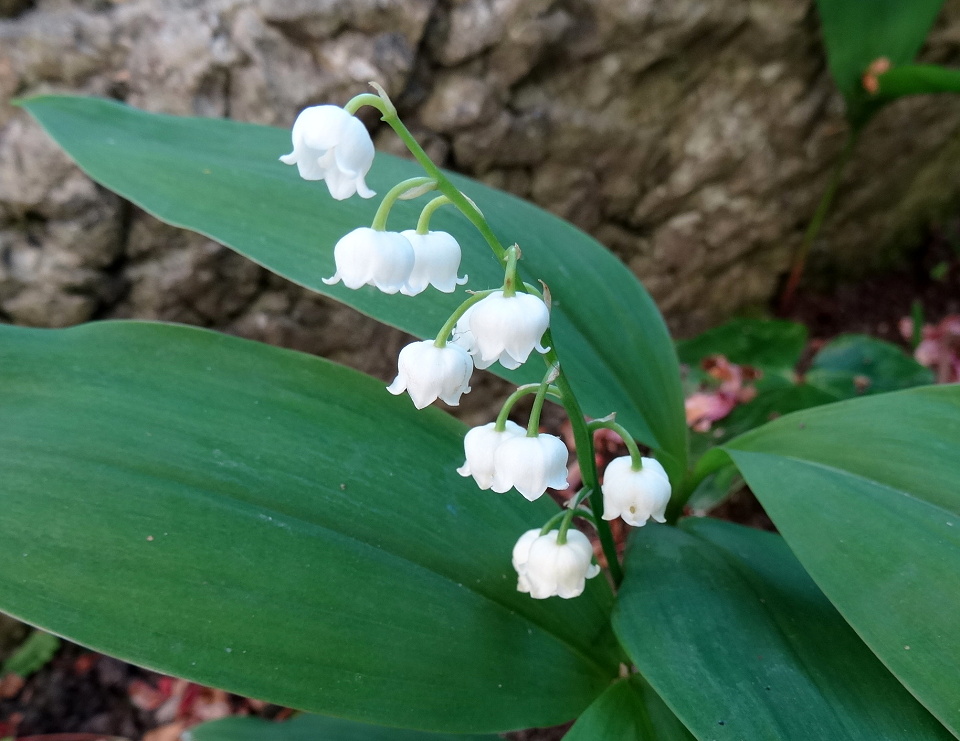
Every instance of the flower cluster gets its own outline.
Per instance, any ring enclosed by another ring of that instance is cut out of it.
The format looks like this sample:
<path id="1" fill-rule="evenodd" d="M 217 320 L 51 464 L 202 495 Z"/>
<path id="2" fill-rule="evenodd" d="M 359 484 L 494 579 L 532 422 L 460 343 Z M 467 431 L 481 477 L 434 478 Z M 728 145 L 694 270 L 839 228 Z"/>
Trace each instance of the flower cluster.
<path id="1" fill-rule="evenodd" d="M 464 439 L 465 462 L 458 472 L 463 476 L 472 476 L 481 489 L 504 493 L 515 487 L 529 502 L 539 498 L 548 488 L 563 489 L 568 486 L 566 465 L 568 454 L 565 444 L 557 437 L 549 434 L 528 435 L 524 428 L 508 419 L 500 430 L 496 422 L 470 429 Z"/>
<path id="2" fill-rule="evenodd" d="M 438 400 L 455 406 L 470 389 L 471 372 L 498 363 L 505 369 L 517 369 L 535 353 L 545 355 L 549 368 L 542 382 L 519 387 L 505 402 L 496 421 L 470 429 L 464 439 L 465 460 L 457 473 L 474 479 L 479 488 L 505 494 L 514 489 L 529 502 L 539 498 L 550 488 L 561 490 L 568 488 L 567 447 L 558 437 L 539 431 L 541 409 L 548 395 L 562 402 L 590 439 L 555 352 L 543 342 L 549 342 L 550 315 L 549 296 L 520 281 L 517 270 L 520 247 L 502 248 L 473 202 L 463 196 L 412 141 L 385 93 L 378 88 L 379 96 L 359 95 L 343 108 L 327 105 L 304 109 L 292 127 L 293 151 L 279 159 L 296 166 L 303 179 L 325 181 L 333 198 L 341 200 L 357 194 L 366 199 L 375 195 L 364 182 L 374 160 L 374 147 L 365 126 L 352 114 L 361 105 L 373 105 L 402 137 L 430 176 L 401 182 L 386 194 L 371 225 L 357 228 L 342 237 L 334 247 L 335 274 L 323 282 L 356 290 L 369 285 L 385 293 L 415 296 L 431 286 L 448 294 L 467 281 L 459 275 L 462 248 L 452 235 L 428 228 L 434 210 L 452 203 L 478 227 L 504 268 L 503 286 L 473 293 L 455 310 L 433 340 L 415 341 L 400 350 L 397 377 L 386 389 L 395 396 L 406 392 L 419 410 Z M 571 525 L 574 517 L 586 519 L 596 527 L 611 570 L 620 570 L 606 521 L 619 517 L 632 526 L 643 526 L 649 518 L 663 523 L 671 488 L 666 472 L 656 460 L 642 456 L 627 432 L 610 418 L 590 425 L 611 428 L 625 440 L 631 455 L 610 462 L 601 488 L 595 474 L 567 506 L 540 528 L 524 532 L 513 549 L 512 562 L 518 577 L 517 589 L 536 599 L 574 597 L 584 592 L 586 581 L 599 573 L 589 538 Z M 396 232 L 385 229 L 388 214 L 396 200 L 417 198 L 433 189 L 441 192 L 424 207 L 415 229 Z M 526 428 L 507 418 L 515 402 L 526 394 L 536 394 Z M 593 459 L 592 445 L 579 451 L 581 462 Z"/>
<path id="3" fill-rule="evenodd" d="M 421 293 L 430 285 L 449 294 L 468 279 L 457 275 L 461 259 L 461 248 L 456 239 L 446 232 L 434 231 L 420 234 L 413 230 L 394 232 L 367 227 L 360 227 L 348 233 L 338 241 L 334 249 L 336 273 L 323 281 L 329 285 L 341 282 L 348 288 L 357 289 L 368 284 L 387 294 L 401 293 L 410 297 Z"/>

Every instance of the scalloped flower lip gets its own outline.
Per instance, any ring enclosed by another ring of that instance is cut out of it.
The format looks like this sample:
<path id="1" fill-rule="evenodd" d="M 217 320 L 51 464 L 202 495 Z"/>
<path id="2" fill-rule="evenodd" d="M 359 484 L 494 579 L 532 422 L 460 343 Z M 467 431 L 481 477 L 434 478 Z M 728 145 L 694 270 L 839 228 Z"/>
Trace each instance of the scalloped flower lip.
<path id="1" fill-rule="evenodd" d="M 506 369 L 515 369 L 525 362 L 533 351 L 545 353 L 549 350 L 541 345 L 542 336 L 549 327 L 549 311 L 545 303 L 537 296 L 521 293 L 506 297 L 501 290 L 490 294 L 471 307 L 458 321 L 453 340 L 472 353 L 477 368 L 483 369 L 499 361 Z"/>
<path id="2" fill-rule="evenodd" d="M 518 575 L 518 591 L 529 594 L 533 599 L 545 599 L 554 595 L 566 599 L 577 597 L 584 591 L 586 580 L 597 575 L 600 570 L 599 566 L 592 563 L 593 549 L 588 538 L 580 530 L 568 529 L 566 535 L 566 543 L 558 544 L 559 530 L 552 530 L 541 536 L 539 528 L 524 532 L 514 547 L 512 555 L 512 564 Z"/>
<path id="3" fill-rule="evenodd" d="M 422 409 L 438 399 L 452 406 L 458 406 L 461 395 L 470 391 L 469 381 L 473 370 L 473 363 L 468 353 L 461 347 L 449 342 L 443 348 L 436 347 L 431 339 L 408 344 L 401 351 L 398 358 L 398 375 L 387 390 L 395 396 L 407 390 L 417 409 Z"/>
<path id="4" fill-rule="evenodd" d="M 441 292 L 452 293 L 458 285 L 467 283 L 467 276 L 457 277 L 462 256 L 461 247 L 455 238 L 447 232 L 439 231 L 430 231 L 425 234 L 420 234 L 415 230 L 405 230 L 400 233 L 409 240 L 413 247 L 415 255 L 415 263 L 406 286 L 400 291 L 407 295 L 417 295 L 431 285 Z"/>
<path id="5" fill-rule="evenodd" d="M 534 437 L 518 436 L 504 441 L 494 453 L 494 478 L 491 489 L 502 494 L 515 487 L 528 501 L 534 501 L 545 493 L 547 488 L 562 490 L 568 487 L 568 473 L 566 465 L 569 453 L 566 446 L 560 438 L 546 433 L 542 433 Z"/>
<path id="6" fill-rule="evenodd" d="M 413 248 L 405 237 L 396 232 L 382 231 L 367 227 L 359 227 L 345 235 L 335 244 L 334 253 L 336 272 L 332 277 L 322 279 L 325 284 L 332 285 L 342 281 L 347 288 L 357 289 L 365 285 L 372 285 L 384 293 L 393 294 L 405 287 L 414 265 L 414 255 Z"/>

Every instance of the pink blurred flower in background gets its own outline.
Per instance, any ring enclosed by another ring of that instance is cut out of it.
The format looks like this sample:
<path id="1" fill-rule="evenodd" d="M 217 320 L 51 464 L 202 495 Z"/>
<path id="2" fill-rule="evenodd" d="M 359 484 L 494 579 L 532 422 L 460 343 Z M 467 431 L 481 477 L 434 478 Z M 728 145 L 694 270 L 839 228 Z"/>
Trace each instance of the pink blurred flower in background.
<path id="1" fill-rule="evenodd" d="M 722 355 L 714 355 L 702 360 L 702 367 L 710 376 L 721 383 L 715 389 L 695 392 L 685 400 L 686 422 L 693 430 L 700 433 L 709 431 L 713 423 L 727 416 L 737 405 L 751 401 L 758 393 L 754 387 L 746 384 L 760 377 L 760 371 L 749 366 L 742 366 L 730 362 Z"/>
<path id="2" fill-rule="evenodd" d="M 955 314 L 944 317 L 938 324 L 923 325 L 921 339 L 914 352 L 914 357 L 918 363 L 935 371 L 937 383 L 951 383 L 960 381 L 960 315 Z M 908 340 L 912 340 L 914 333 L 914 324 L 911 318 L 905 318 L 900 321 L 899 328 L 903 337 Z"/>

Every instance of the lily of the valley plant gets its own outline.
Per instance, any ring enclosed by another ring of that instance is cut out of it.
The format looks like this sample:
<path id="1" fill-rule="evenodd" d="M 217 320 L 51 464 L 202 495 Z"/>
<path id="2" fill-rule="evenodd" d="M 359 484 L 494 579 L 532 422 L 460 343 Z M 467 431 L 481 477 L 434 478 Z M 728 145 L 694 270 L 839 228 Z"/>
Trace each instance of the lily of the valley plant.
<path id="1" fill-rule="evenodd" d="M 457 472 L 474 478 L 480 488 L 505 493 L 514 489 L 531 502 L 550 489 L 567 489 L 567 448 L 559 437 L 539 432 L 541 408 L 549 394 L 565 406 L 585 448 L 577 451 L 581 467 L 595 456 L 590 431 L 606 427 L 621 434 L 632 455 L 611 462 L 612 479 L 602 487 L 592 476 L 561 513 L 549 519 L 540 530 L 523 533 L 512 553 L 520 590 L 538 599 L 554 596 L 569 598 L 582 594 L 586 579 L 597 575 L 588 539 L 570 528 L 574 517 L 584 518 L 596 529 L 615 582 L 623 577 L 607 520 L 620 515 L 629 525 L 642 526 L 651 518 L 663 523 L 671 485 L 662 464 L 642 455 L 627 431 L 610 418 L 587 424 L 549 336 L 549 293 L 520 280 L 517 268 L 522 252 L 517 244 L 505 249 L 479 209 L 451 183 L 404 128 L 388 95 L 377 85 L 378 95 L 360 94 L 342 109 L 324 104 L 301 111 L 293 128 L 293 151 L 279 159 L 295 166 L 306 180 L 326 180 L 332 198 L 341 200 L 355 191 L 365 198 L 376 195 L 365 186 L 365 178 L 373 162 L 373 144 L 366 129 L 352 115 L 363 105 L 373 106 L 395 127 L 428 174 L 400 182 L 386 194 L 370 227 L 360 227 L 341 238 L 334 248 L 336 275 L 323 281 L 329 284 L 342 280 L 349 289 L 371 284 L 383 292 L 417 295 L 430 285 L 449 294 L 468 279 L 458 277 L 462 250 L 451 233 L 429 230 L 432 213 L 446 204 L 457 208 L 475 225 L 504 269 L 503 286 L 485 286 L 471 293 L 440 328 L 434 341 L 413 342 L 400 352 L 398 377 L 387 389 L 395 395 L 407 391 L 418 410 L 438 399 L 455 406 L 468 390 L 472 368 L 485 369 L 498 362 L 506 369 L 516 369 L 535 353 L 543 356 L 548 368 L 541 383 L 524 385 L 508 398 L 495 422 L 468 431 L 464 443 L 466 461 Z M 417 197 L 435 191 L 440 193 L 424 206 L 415 229 L 393 232 L 385 229 L 390 211 L 397 199 Z M 513 405 L 527 393 L 536 397 L 525 429 L 507 419 Z"/>
<path id="2" fill-rule="evenodd" d="M 178 676 L 312 712 L 277 728 L 248 718 L 191 730 L 193 741 L 358 737 L 381 741 L 446 740 L 574 721 L 567 741 L 678 739 L 948 739 L 960 734 L 960 590 L 953 589 L 960 560 L 960 391 L 952 386 L 923 387 L 824 405 L 782 416 L 713 449 L 706 434 L 689 443 L 677 354 L 659 312 L 634 275 L 590 237 L 527 203 L 438 169 L 413 137 L 381 89 L 338 105 L 308 107 L 289 132 L 222 121 L 156 116 L 95 99 L 40 97 L 22 103 L 89 174 L 159 217 L 215 238 L 289 279 L 417 336 L 400 351 L 390 385 L 322 359 L 195 328 L 142 322 L 97 323 L 67 330 L 0 329 L 0 610 L 86 645 Z M 759 498 L 780 534 L 682 514 L 691 496 L 723 500 L 736 471 Z M 515 383 L 496 414 L 469 430 L 433 402 L 456 406 L 484 380 L 479 369 Z M 357 111 L 371 106 L 409 149 L 413 162 L 377 154 Z M 576 453 L 540 419 L 547 403 L 563 407 Z M 815 393 L 776 373 L 756 381 L 792 394 Z M 595 435 L 622 439 L 624 455 L 594 450 Z"/>

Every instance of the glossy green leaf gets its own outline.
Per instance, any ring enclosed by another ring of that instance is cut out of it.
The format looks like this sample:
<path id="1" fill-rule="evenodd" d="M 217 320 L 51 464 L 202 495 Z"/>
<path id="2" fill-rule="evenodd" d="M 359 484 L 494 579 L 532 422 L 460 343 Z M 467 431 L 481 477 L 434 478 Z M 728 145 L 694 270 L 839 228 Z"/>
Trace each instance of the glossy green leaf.
<path id="1" fill-rule="evenodd" d="M 647 683 L 638 674 L 626 679 L 618 681 L 599 697 L 580 717 L 564 737 L 564 741 L 670 741 L 689 741 L 694 738 Z"/>
<path id="2" fill-rule="evenodd" d="M 888 392 L 933 383 L 934 373 L 918 363 L 898 346 L 864 335 L 843 335 L 826 344 L 812 360 L 810 369 L 805 378 L 807 383 L 827 393 L 834 395 L 838 400 L 864 395 Z"/>
<path id="3" fill-rule="evenodd" d="M 499 741 L 499 736 L 484 735 L 438 734 L 374 726 L 335 718 L 305 714 L 288 721 L 279 723 L 248 717 L 232 717 L 206 723 L 184 732 L 181 741 Z"/>
<path id="4" fill-rule="evenodd" d="M 799 361 L 807 342 L 807 330 L 802 324 L 781 320 L 735 319 L 692 338 L 676 342 L 680 362 L 696 367 L 706 357 L 719 354 L 725 356 L 729 361 L 737 364 L 786 372 L 791 372 Z"/>
<path id="5" fill-rule="evenodd" d="M 510 550 L 520 533 L 543 522 L 556 505 L 482 492 L 454 471 L 461 462 L 463 425 L 437 410 L 415 411 L 408 398 L 392 396 L 370 377 L 311 356 L 187 327 L 138 323 L 106 323 L 59 331 L 0 328 L 0 611 L 136 664 L 292 707 L 375 723 L 437 731 L 480 732 L 558 723 L 573 717 L 606 687 L 618 664 L 607 621 L 611 595 L 603 580 L 593 579 L 581 600 L 538 602 L 516 592 Z"/>
<path id="6" fill-rule="evenodd" d="M 951 735 L 901 686 L 844 621 L 806 573 L 779 536 L 716 520 L 688 518 L 677 528 L 653 525 L 634 532 L 626 559 L 627 576 L 621 588 L 613 618 L 615 631 L 638 668 L 680 720 L 701 740 L 776 739 L 780 741 L 827 739 L 882 741 L 949 739 Z"/>
<path id="7" fill-rule="evenodd" d="M 422 337 L 434 335 L 465 295 L 462 291 L 449 295 L 432 290 L 414 298 L 399 295 L 387 296 L 369 287 L 356 291 L 321 283 L 334 272 L 332 245 L 345 233 L 370 222 L 378 203 L 357 198 L 337 203 L 330 198 L 323 183 L 302 181 L 294 169 L 276 160 L 291 148 L 288 131 L 215 119 L 171 117 L 146 113 L 111 101 L 70 97 L 39 97 L 22 103 L 91 177 L 165 221 L 208 235 L 281 275 L 320 293 L 328 294 L 380 320 Z M 653 300 L 626 267 L 593 239 L 561 220 L 521 200 L 462 177 L 451 176 L 456 184 L 477 203 L 505 245 L 518 241 L 523 251 L 522 269 L 528 281 L 545 280 L 553 296 L 552 333 L 563 363 L 588 415 L 601 416 L 612 413 L 639 439 L 668 456 L 665 462 L 676 477 L 683 472 L 686 444 L 683 401 L 672 342 Z M 485 244 L 464 218 L 443 208 L 435 217 L 434 228 L 452 231 L 464 247 L 463 270 L 471 277 L 466 290 L 500 286 L 504 275 Z M 367 182 L 382 195 L 399 180 L 423 173 L 413 162 L 379 154 Z M 412 228 L 425 200 L 398 203 L 391 215 L 391 228 Z M 529 363 L 530 368 L 502 375 L 521 380 L 539 380 L 544 372 L 541 363 Z"/>
<path id="8" fill-rule="evenodd" d="M 861 125 L 883 101 L 871 100 L 863 88 L 862 77 L 870 64 L 879 58 L 887 58 L 894 67 L 910 63 L 918 52 L 942 5 L 944 0 L 817 0 L 829 68 L 836 84 L 846 100 L 848 117 L 854 125 Z"/>
<path id="9" fill-rule="evenodd" d="M 922 388 L 842 402 L 790 415 L 731 442 L 726 449 L 803 565 L 862 638 L 913 694 L 956 734 L 960 735 L 960 629 L 960 590 L 956 589 L 960 562 L 960 385 Z"/>
<path id="10" fill-rule="evenodd" d="M 960 93 L 960 70 L 947 68 L 935 65 L 906 65 L 894 68 L 878 77 L 878 88 L 875 98 L 886 101 L 909 95 L 919 94 Z"/>

